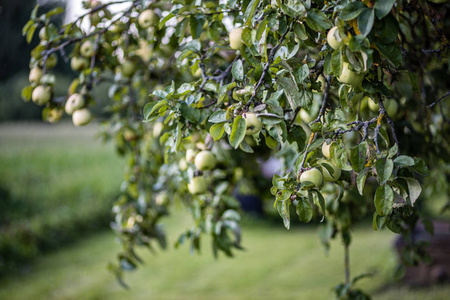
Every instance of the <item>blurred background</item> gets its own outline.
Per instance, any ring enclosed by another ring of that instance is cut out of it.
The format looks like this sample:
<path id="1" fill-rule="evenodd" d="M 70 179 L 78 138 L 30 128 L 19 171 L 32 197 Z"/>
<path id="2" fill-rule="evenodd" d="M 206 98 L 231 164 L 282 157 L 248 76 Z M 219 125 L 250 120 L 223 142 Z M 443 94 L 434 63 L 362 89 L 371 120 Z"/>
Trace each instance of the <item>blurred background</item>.
<path id="1" fill-rule="evenodd" d="M 208 240 L 204 240 L 202 255 L 191 255 L 187 247 L 154 253 L 142 250 L 145 266 L 124 278 L 132 289 L 124 290 L 107 269 L 108 262 L 114 261 L 120 247 L 114 240 L 114 235 L 109 228 L 112 204 L 119 194 L 125 162 L 116 154 L 112 143 L 103 143 L 98 136 L 100 125 L 96 124 L 76 129 L 69 120 L 51 125 L 41 121 L 41 107 L 25 102 L 21 99 L 21 89 L 28 84 L 29 54 L 37 39 L 28 45 L 21 33 L 22 27 L 26 23 L 35 4 L 35 0 L 2 0 L 0 6 L 0 130 L 0 299 L 147 299 L 152 297 L 156 299 L 332 299 L 332 287 L 344 279 L 343 250 L 339 241 L 334 241 L 328 254 L 321 245 L 315 226 L 297 224 L 289 231 L 285 230 L 279 217 L 246 217 L 243 223 L 244 249 L 232 259 L 224 258 L 214 259 L 209 248 Z M 355 232 L 351 250 L 352 276 L 370 272 L 373 276 L 360 282 L 360 287 L 372 293 L 375 299 L 450 299 L 450 288 L 449 284 L 415 287 L 394 281 L 397 259 L 394 244 L 395 235 L 387 230 L 374 232 L 368 218 Z M 169 239 L 169 245 L 173 245 L 183 227 L 192 222 L 179 206 L 165 223 Z M 65 63 L 59 63 L 55 71 L 58 79 L 56 95 L 64 96 L 71 80 L 75 75 Z M 39 1 L 41 13 L 57 5 L 66 6 L 66 1 Z M 82 0 L 73 0 L 68 4 L 70 16 L 76 16 Z M 107 87 L 99 86 L 96 97 L 104 104 Z"/>

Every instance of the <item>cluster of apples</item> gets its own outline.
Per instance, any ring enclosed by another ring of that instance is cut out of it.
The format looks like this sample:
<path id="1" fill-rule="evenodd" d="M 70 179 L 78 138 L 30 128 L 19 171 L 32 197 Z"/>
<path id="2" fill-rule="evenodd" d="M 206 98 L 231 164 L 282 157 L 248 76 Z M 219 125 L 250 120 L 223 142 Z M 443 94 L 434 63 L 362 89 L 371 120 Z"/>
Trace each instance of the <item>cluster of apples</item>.
<path id="1" fill-rule="evenodd" d="M 194 163 L 196 169 L 203 172 L 205 171 L 209 171 L 213 170 L 216 165 L 216 159 L 214 155 L 211 151 L 207 150 L 203 150 L 197 153 L 197 151 L 193 149 L 187 149 L 186 154 L 186 161 L 189 163 Z M 207 189 L 207 182 L 204 175 L 200 175 L 192 178 L 187 186 L 190 193 L 194 195 L 201 194 L 205 193 Z"/>

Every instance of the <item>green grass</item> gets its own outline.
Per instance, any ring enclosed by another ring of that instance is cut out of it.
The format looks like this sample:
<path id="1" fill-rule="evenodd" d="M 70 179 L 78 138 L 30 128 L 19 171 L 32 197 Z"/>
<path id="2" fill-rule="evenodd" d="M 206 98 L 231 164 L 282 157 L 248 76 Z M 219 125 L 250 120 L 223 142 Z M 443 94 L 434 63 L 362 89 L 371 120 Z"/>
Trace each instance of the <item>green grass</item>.
<path id="1" fill-rule="evenodd" d="M 172 246 L 166 251 L 159 251 L 155 256 L 144 250 L 140 251 L 146 264 L 136 271 L 127 274 L 125 278 L 131 289 L 123 290 L 106 268 L 107 263 L 114 260 L 120 248 L 114 241 L 114 236 L 108 232 L 89 237 L 72 247 L 64 249 L 57 253 L 46 255 L 33 265 L 28 275 L 10 278 L 0 283 L 0 299 L 184 299 L 332 299 L 331 287 L 343 280 L 343 252 L 339 241 L 334 241 L 328 257 L 324 252 L 318 241 L 315 230 L 310 227 L 295 227 L 288 231 L 284 229 L 280 221 L 279 227 L 258 222 L 250 225 L 245 225 L 243 230 L 245 251 L 237 252 L 235 258 L 230 259 L 222 257 L 216 260 L 212 257 L 207 239 L 203 241 L 202 255 L 190 255 L 188 247 L 184 246 L 176 251 Z M 369 227 L 356 230 L 351 250 L 352 275 L 370 272 L 375 273 L 374 277 L 360 281 L 359 287 L 374 293 L 374 299 L 410 299 L 433 300 L 446 299 L 450 293 L 450 286 L 413 290 L 399 287 L 384 289 L 388 275 L 395 263 L 395 255 L 392 249 L 393 234 L 387 231 L 373 232 Z M 171 245 L 184 226 L 190 224 L 190 219 L 178 212 L 165 221 Z"/>

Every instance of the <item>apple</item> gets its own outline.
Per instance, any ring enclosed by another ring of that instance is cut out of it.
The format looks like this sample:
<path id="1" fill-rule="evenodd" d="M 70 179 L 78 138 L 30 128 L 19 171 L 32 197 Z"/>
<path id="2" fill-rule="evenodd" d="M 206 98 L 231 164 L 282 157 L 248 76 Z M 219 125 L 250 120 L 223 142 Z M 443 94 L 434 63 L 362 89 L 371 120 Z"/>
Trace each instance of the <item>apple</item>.
<path id="1" fill-rule="evenodd" d="M 70 64 L 72 70 L 75 71 L 81 71 L 88 68 L 90 64 L 89 60 L 88 59 L 84 57 L 75 56 L 73 57 L 72 58 Z"/>
<path id="2" fill-rule="evenodd" d="M 121 72 L 124 77 L 129 77 L 133 76 L 136 71 L 136 65 L 133 61 L 129 60 L 125 60 L 121 65 Z"/>
<path id="3" fill-rule="evenodd" d="M 216 164 L 216 160 L 214 156 L 210 151 L 206 150 L 199 152 L 195 157 L 195 161 L 194 163 L 196 168 L 199 170 L 203 171 L 210 170 L 214 168 Z"/>
<path id="4" fill-rule="evenodd" d="M 179 163 L 178 163 L 180 171 L 186 171 L 188 167 L 188 164 L 185 158 L 183 156 L 179 161 Z"/>
<path id="5" fill-rule="evenodd" d="M 43 73 L 42 69 L 38 67 L 35 67 L 31 69 L 29 75 L 29 82 L 31 83 L 38 84 L 40 81 L 42 77 Z"/>
<path id="6" fill-rule="evenodd" d="M 48 113 L 47 118 L 48 122 L 52 123 L 56 123 L 57 122 L 62 118 L 64 111 L 63 109 L 59 108 L 52 108 Z"/>
<path id="7" fill-rule="evenodd" d="M 158 21 L 158 17 L 151 9 L 147 9 L 143 11 L 142 11 L 139 16 L 138 19 L 138 23 L 143 29 L 148 28 L 153 25 L 155 25 Z"/>
<path id="8" fill-rule="evenodd" d="M 258 134 L 261 130 L 263 126 L 263 122 L 259 121 L 255 113 L 251 112 L 247 112 L 242 115 L 246 122 L 246 135 L 251 135 Z"/>
<path id="9" fill-rule="evenodd" d="M 207 191 L 207 185 L 206 181 L 203 176 L 196 176 L 198 177 L 193 177 L 191 181 L 187 186 L 190 193 L 195 195 L 196 194 L 201 194 Z"/>
<path id="10" fill-rule="evenodd" d="M 126 141 L 130 142 L 135 140 L 139 138 L 139 136 L 135 131 L 128 127 L 124 129 L 123 133 L 123 137 Z"/>
<path id="11" fill-rule="evenodd" d="M 378 112 L 379 110 L 379 105 L 378 103 L 374 103 L 376 102 L 371 98 L 367 96 L 364 98 L 367 98 L 368 104 L 369 109 L 374 112 Z"/>
<path id="12" fill-rule="evenodd" d="M 337 26 L 335 26 L 328 31 L 327 37 L 327 41 L 330 46 L 334 49 L 338 49 L 340 46 L 344 44 L 344 40 L 346 37 L 345 33 L 340 30 Z"/>
<path id="13" fill-rule="evenodd" d="M 323 166 L 322 167 L 323 178 L 325 182 L 334 182 L 338 180 L 341 175 L 341 169 L 332 163 L 328 161 L 324 160 L 322 160 L 318 162 L 321 163 L 325 163 L 331 166 L 333 169 L 332 173 L 329 172 L 328 169 Z"/>
<path id="14" fill-rule="evenodd" d="M 45 27 L 42 27 L 39 32 L 39 38 L 42 40 L 48 40 L 48 37 L 47 32 Z"/>
<path id="15" fill-rule="evenodd" d="M 230 47 L 235 50 L 239 50 L 242 48 L 243 44 L 241 37 L 243 32 L 243 28 L 235 28 L 229 33 L 229 37 Z"/>
<path id="16" fill-rule="evenodd" d="M 323 181 L 323 177 L 321 172 L 318 169 L 314 168 L 313 168 L 302 173 L 300 177 L 300 183 L 306 182 L 310 182 L 317 186 L 319 186 L 321 185 Z"/>
<path id="17" fill-rule="evenodd" d="M 163 123 L 158 121 L 159 122 L 155 122 L 153 128 L 152 133 L 154 138 L 155 137 L 159 137 L 161 133 L 164 128 L 164 124 Z"/>
<path id="18" fill-rule="evenodd" d="M 87 40 L 81 44 L 79 51 L 81 56 L 85 57 L 86 58 L 90 58 L 94 53 L 94 47 L 91 41 L 89 40 Z"/>
<path id="19" fill-rule="evenodd" d="M 90 8 L 94 8 L 99 6 L 102 5 L 101 1 L 97 0 L 89 0 L 89 6 Z"/>
<path id="20" fill-rule="evenodd" d="M 168 204 L 170 200 L 168 195 L 166 191 L 162 191 L 156 195 L 155 199 L 155 203 L 160 206 L 164 206 Z"/>
<path id="21" fill-rule="evenodd" d="M 51 97 L 51 87 L 49 86 L 45 86 L 42 85 L 38 86 L 33 90 L 31 98 L 34 103 L 38 105 L 43 105 L 50 101 Z"/>
<path id="22" fill-rule="evenodd" d="M 398 102 L 393 99 L 389 99 L 385 101 L 384 106 L 387 113 L 390 117 L 395 118 L 398 112 Z"/>
<path id="23" fill-rule="evenodd" d="M 101 22 L 103 18 L 101 17 L 99 12 L 98 11 L 90 14 L 89 13 L 90 22 L 92 26 L 96 26 Z"/>
<path id="24" fill-rule="evenodd" d="M 197 152 L 193 149 L 187 149 L 186 152 L 186 161 L 190 163 L 193 163 L 195 159 Z"/>
<path id="25" fill-rule="evenodd" d="M 46 63 L 46 68 L 49 69 L 53 68 L 57 65 L 58 59 L 56 54 L 54 53 L 53 53 L 47 58 Z"/>
<path id="26" fill-rule="evenodd" d="M 81 109 L 80 109 L 73 112 L 72 119 L 74 125 L 77 126 L 83 126 L 89 124 L 92 119 L 92 115 L 89 109 L 85 108 Z"/>
<path id="27" fill-rule="evenodd" d="M 75 111 L 81 108 L 85 105 L 85 101 L 84 96 L 78 93 L 73 93 L 75 94 L 70 95 L 65 105 L 65 110 L 68 115 L 72 115 Z"/>
<path id="28" fill-rule="evenodd" d="M 356 87 L 359 86 L 364 78 L 364 74 L 360 74 L 350 70 L 349 67 L 349 63 L 347 62 L 343 62 L 341 73 L 337 78 L 339 82 L 348 84 Z"/>
<path id="29" fill-rule="evenodd" d="M 306 110 L 302 108 L 297 115 L 298 122 L 302 121 L 308 124 L 316 119 L 317 115 L 310 115 Z"/>
<path id="30" fill-rule="evenodd" d="M 325 157 L 330 158 L 331 158 L 331 145 L 335 143 L 333 142 L 332 142 L 329 144 L 328 145 L 325 141 L 322 145 L 322 152 Z"/>

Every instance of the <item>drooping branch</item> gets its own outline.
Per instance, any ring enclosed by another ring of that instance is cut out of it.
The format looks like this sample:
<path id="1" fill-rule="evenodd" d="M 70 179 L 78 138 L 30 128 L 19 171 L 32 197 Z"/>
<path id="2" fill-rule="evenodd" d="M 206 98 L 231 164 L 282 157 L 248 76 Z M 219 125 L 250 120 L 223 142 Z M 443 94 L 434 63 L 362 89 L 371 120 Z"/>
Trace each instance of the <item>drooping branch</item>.
<path id="1" fill-rule="evenodd" d="M 443 96 L 432 103 L 426 106 L 427 108 L 431 108 L 433 107 L 437 104 L 443 99 L 450 95 L 450 91 L 447 92 L 447 93 L 443 95 Z"/>

